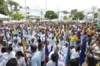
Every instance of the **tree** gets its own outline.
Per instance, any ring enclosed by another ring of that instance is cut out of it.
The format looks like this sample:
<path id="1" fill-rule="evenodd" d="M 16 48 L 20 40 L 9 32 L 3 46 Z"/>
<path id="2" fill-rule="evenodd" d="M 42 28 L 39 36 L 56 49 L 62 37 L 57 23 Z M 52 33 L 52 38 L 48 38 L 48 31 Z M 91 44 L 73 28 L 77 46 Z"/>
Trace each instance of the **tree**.
<path id="1" fill-rule="evenodd" d="M 84 17 L 85 16 L 83 12 L 77 12 L 77 14 L 76 12 L 74 16 L 77 20 L 78 19 L 82 20 Z"/>
<path id="2" fill-rule="evenodd" d="M 7 3 L 7 7 L 10 8 L 9 11 L 9 16 L 12 16 L 12 14 L 19 11 L 20 7 L 18 3 L 12 0 L 7 0 L 6 3 Z"/>
<path id="3" fill-rule="evenodd" d="M 53 11 L 47 11 L 45 14 L 45 18 L 49 19 L 53 19 L 58 18 L 58 15 Z"/>
<path id="4" fill-rule="evenodd" d="M 24 18 L 24 16 L 18 12 L 17 12 L 13 14 L 12 17 L 14 20 L 19 20 Z"/>
<path id="5" fill-rule="evenodd" d="M 75 15 L 76 14 L 78 10 L 77 9 L 73 9 L 72 11 L 71 9 L 71 15 Z"/>
<path id="6" fill-rule="evenodd" d="M 61 11 L 65 14 L 68 14 L 68 12 L 66 11 Z"/>
<path id="7" fill-rule="evenodd" d="M 63 19 L 66 20 L 69 18 L 66 16 L 65 15 Z"/>
<path id="8" fill-rule="evenodd" d="M 6 15 L 7 14 L 5 10 L 5 4 L 4 0 L 0 0 L 0 12 L 1 14 L 5 14 Z"/>
<path id="9" fill-rule="evenodd" d="M 96 11 L 94 14 L 94 19 L 97 18 L 98 18 L 98 13 Z"/>

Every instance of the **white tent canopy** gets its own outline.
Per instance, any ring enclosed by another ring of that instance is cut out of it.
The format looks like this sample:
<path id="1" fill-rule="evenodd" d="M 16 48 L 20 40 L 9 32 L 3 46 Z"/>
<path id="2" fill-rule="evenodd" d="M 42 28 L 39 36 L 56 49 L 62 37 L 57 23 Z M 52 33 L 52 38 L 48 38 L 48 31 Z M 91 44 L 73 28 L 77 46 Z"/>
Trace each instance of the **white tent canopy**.
<path id="1" fill-rule="evenodd" d="M 2 14 L 0 14 L 0 20 L 2 21 L 6 20 L 10 20 L 10 17 Z"/>

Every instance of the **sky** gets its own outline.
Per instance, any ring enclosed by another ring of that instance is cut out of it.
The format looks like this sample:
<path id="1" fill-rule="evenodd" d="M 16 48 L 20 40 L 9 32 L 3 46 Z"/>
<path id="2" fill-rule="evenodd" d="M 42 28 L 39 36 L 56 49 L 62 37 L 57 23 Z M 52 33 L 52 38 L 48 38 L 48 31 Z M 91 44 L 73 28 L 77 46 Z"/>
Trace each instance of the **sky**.
<path id="1" fill-rule="evenodd" d="M 61 11 L 63 10 L 70 11 L 73 9 L 84 10 L 89 9 L 94 6 L 97 6 L 97 8 L 100 8 L 100 0 L 31 0 L 26 0 L 26 6 L 27 6 L 33 11 L 37 11 L 46 10 L 46 1 L 47 1 L 47 10 Z M 22 7 L 25 7 L 25 0 L 13 0 L 19 3 Z"/>

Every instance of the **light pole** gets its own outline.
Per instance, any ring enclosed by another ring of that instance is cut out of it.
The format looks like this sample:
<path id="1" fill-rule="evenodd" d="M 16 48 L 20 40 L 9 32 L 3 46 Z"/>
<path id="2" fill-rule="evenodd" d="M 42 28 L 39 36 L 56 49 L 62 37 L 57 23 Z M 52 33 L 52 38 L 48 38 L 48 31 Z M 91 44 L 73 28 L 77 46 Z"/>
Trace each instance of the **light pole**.
<path id="1" fill-rule="evenodd" d="M 47 12 L 47 0 L 45 0 L 45 9 Z"/>
<path id="2" fill-rule="evenodd" d="M 92 7 L 93 13 L 92 11 L 93 17 L 92 18 L 92 22 L 94 22 L 94 15 L 96 8 L 96 6 L 94 6 Z"/>
<path id="3" fill-rule="evenodd" d="M 27 16 L 26 12 L 27 12 L 26 4 L 26 0 L 25 1 L 25 22 L 26 20 L 26 16 Z"/>

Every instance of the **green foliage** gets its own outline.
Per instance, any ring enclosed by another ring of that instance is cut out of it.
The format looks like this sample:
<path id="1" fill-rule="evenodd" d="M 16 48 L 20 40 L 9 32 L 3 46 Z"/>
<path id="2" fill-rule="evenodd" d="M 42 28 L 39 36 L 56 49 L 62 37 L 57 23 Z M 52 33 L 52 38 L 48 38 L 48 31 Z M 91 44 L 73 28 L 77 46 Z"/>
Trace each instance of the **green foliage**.
<path id="1" fill-rule="evenodd" d="M 58 18 L 58 15 L 53 11 L 47 11 L 45 15 L 45 18 L 49 19 L 53 19 Z"/>
<path id="2" fill-rule="evenodd" d="M 6 3 L 7 3 L 7 7 L 9 7 L 9 16 L 12 16 L 12 14 L 19 11 L 20 5 L 16 2 L 12 0 L 7 0 Z"/>
<path id="3" fill-rule="evenodd" d="M 24 16 L 18 12 L 16 12 L 16 13 L 12 15 L 12 18 L 15 20 L 19 20 L 24 18 Z"/>
<path id="4" fill-rule="evenodd" d="M 5 4 L 4 0 L 0 0 L 0 12 L 1 14 L 5 14 L 6 15 L 7 14 L 5 10 L 5 6 L 4 2 Z"/>
<path id="5" fill-rule="evenodd" d="M 94 19 L 97 18 L 98 18 L 98 13 L 96 11 L 94 14 Z"/>
<path id="6" fill-rule="evenodd" d="M 30 20 L 31 18 L 31 16 L 29 15 L 25 17 L 27 18 L 25 19 Z"/>
<path id="7" fill-rule="evenodd" d="M 71 16 L 73 15 L 69 15 L 69 18 L 73 17 Z"/>
<path id="8" fill-rule="evenodd" d="M 61 11 L 65 14 L 68 14 L 68 12 L 66 11 Z"/>
<path id="9" fill-rule="evenodd" d="M 71 15 L 75 15 L 76 14 L 78 10 L 77 9 L 73 9 L 72 11 L 71 9 Z"/>
<path id="10" fill-rule="evenodd" d="M 63 19 L 66 20 L 69 18 L 66 16 L 65 15 Z"/>
<path id="11" fill-rule="evenodd" d="M 82 20 L 84 17 L 85 16 L 83 12 L 77 12 L 76 14 L 75 12 L 74 18 L 76 18 Z"/>

